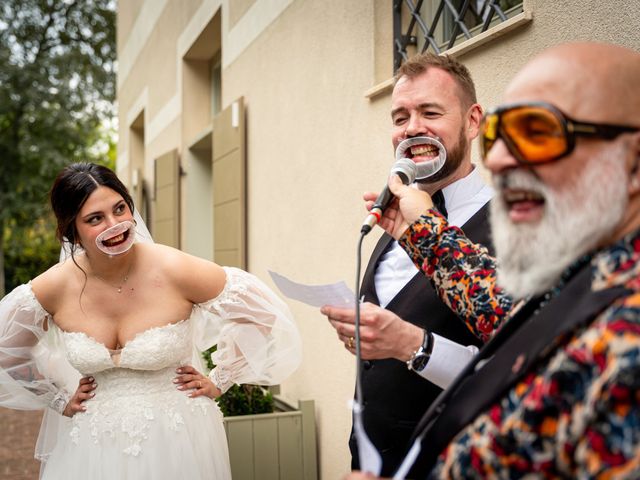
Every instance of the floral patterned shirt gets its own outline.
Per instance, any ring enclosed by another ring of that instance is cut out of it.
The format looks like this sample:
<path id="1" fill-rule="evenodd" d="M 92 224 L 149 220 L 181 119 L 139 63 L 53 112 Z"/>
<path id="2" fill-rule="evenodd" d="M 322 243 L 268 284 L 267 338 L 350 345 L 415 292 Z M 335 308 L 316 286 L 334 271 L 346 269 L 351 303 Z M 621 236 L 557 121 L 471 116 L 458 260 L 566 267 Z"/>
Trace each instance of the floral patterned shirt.
<path id="1" fill-rule="evenodd" d="M 496 269 L 495 260 L 484 246 L 472 243 L 459 228 L 448 224 L 446 219 L 435 210 L 430 210 L 409 228 L 399 243 L 406 251 L 419 269 L 430 278 L 439 296 L 467 325 L 476 336 L 486 342 L 506 318 L 512 307 L 513 300 L 496 284 Z"/>
<path id="2" fill-rule="evenodd" d="M 504 396 L 459 433 L 442 453 L 430 478 L 483 478 L 502 479 L 525 478 L 640 479 L 640 231 L 599 252 L 592 258 L 592 292 L 620 285 L 632 292 L 617 300 L 604 310 L 591 324 L 576 331 L 544 362 L 528 373 Z M 511 300 L 495 284 L 495 263 L 483 247 L 472 244 L 458 228 L 448 226 L 446 220 L 434 211 L 430 211 L 411 226 L 400 241 L 415 263 L 435 284 L 443 300 L 464 319 L 471 330 L 482 339 L 489 338 L 505 319 L 511 307 Z"/>

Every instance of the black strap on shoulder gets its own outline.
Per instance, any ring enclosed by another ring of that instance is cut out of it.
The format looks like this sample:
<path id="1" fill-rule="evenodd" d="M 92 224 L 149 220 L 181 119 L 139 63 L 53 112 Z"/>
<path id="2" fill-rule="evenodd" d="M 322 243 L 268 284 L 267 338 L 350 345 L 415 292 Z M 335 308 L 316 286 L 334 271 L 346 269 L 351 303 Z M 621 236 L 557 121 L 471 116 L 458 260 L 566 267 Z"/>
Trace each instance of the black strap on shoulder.
<path id="1" fill-rule="evenodd" d="M 439 396 L 422 418 L 414 434 L 413 440 L 421 436 L 423 446 L 419 461 L 421 471 L 428 472 L 433 466 L 439 454 L 450 442 L 453 437 L 485 410 L 501 398 L 508 389 L 533 368 L 535 364 L 553 352 L 562 338 L 582 325 L 588 324 L 603 310 L 615 300 L 629 291 L 621 286 L 596 292 L 591 292 L 591 266 L 587 262 L 567 284 L 560 294 L 536 314 L 539 301 L 527 304 L 511 318 L 456 379 L 452 385 Z M 484 363 L 478 368 L 480 361 Z"/>

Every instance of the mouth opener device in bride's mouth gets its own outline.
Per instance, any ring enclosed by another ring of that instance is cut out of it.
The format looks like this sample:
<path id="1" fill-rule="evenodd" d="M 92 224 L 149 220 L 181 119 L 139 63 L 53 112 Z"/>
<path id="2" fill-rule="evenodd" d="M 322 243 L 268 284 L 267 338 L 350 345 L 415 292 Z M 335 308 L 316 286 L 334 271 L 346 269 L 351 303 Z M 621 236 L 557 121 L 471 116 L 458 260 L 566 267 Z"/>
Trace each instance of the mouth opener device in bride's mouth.
<path id="1" fill-rule="evenodd" d="M 396 148 L 396 161 L 405 158 L 413 160 L 405 154 L 410 153 L 411 147 L 419 145 L 435 145 L 438 149 L 438 156 L 426 161 L 415 162 L 416 168 L 416 180 L 423 180 L 435 174 L 444 166 L 446 159 L 446 150 L 443 144 L 435 138 L 431 137 L 422 136 L 420 137 L 414 137 L 403 140 Z"/>
<path id="2" fill-rule="evenodd" d="M 111 255 L 118 255 L 126 252 L 131 248 L 135 240 L 135 225 L 132 221 L 126 220 L 111 227 L 99 234 L 96 238 L 96 244 L 97 248 L 106 254 Z M 120 236 L 124 237 L 110 245 L 108 245 Z"/>

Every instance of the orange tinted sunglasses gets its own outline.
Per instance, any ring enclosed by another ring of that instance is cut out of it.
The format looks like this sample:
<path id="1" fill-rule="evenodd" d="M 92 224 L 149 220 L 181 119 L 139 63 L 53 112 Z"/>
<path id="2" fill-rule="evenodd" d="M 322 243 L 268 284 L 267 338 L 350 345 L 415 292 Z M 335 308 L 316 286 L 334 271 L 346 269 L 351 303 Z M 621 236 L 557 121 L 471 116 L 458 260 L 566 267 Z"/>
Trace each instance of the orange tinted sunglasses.
<path id="1" fill-rule="evenodd" d="M 610 140 L 623 133 L 639 131 L 639 127 L 591 123 L 571 119 L 554 106 L 543 102 L 528 102 L 501 106 L 490 110 L 484 115 L 481 126 L 481 152 L 483 161 L 498 138 L 502 139 L 510 152 L 520 164 L 535 165 L 560 159 L 570 154 L 574 149 L 577 136 L 600 138 Z"/>

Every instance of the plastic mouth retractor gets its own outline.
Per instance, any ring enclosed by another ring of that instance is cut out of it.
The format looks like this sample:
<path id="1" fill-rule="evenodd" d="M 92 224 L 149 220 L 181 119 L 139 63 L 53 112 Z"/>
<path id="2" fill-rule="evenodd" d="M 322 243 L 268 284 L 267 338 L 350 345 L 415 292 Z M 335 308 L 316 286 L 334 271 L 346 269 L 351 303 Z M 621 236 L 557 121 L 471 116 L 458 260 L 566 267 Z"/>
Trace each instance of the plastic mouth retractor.
<path id="1" fill-rule="evenodd" d="M 407 158 L 411 160 L 406 154 L 411 147 L 418 145 L 435 145 L 438 149 L 438 157 L 434 157 L 432 160 L 417 162 L 415 162 L 416 168 L 416 180 L 423 180 L 437 173 L 444 165 L 446 161 L 446 150 L 443 144 L 435 138 L 423 136 L 421 137 L 414 137 L 403 140 L 396 149 L 396 160 Z"/>
<path id="2" fill-rule="evenodd" d="M 126 252 L 131 248 L 135 240 L 135 224 L 131 221 L 126 220 L 113 226 L 104 231 L 96 237 L 96 247 L 108 255 L 118 255 Z M 118 242 L 112 245 L 105 244 L 104 242 L 111 243 L 120 235 L 124 236 Z"/>

